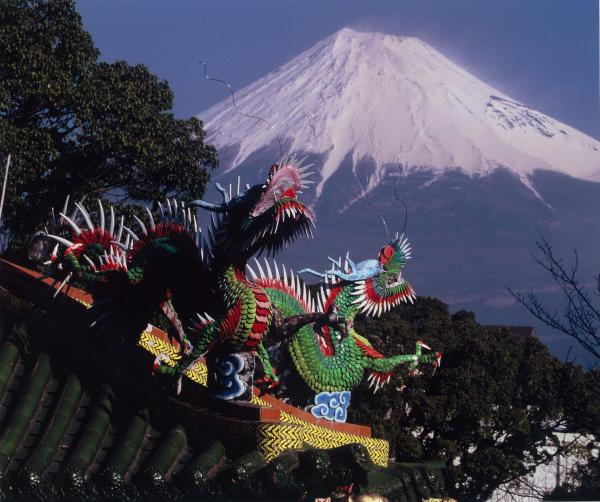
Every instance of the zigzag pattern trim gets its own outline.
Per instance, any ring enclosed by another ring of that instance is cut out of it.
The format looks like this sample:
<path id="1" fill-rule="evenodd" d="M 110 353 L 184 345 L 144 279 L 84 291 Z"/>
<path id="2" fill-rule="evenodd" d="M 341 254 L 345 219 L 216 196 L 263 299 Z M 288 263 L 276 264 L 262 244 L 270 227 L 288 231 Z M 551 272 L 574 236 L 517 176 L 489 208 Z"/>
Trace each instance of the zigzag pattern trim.
<path id="1" fill-rule="evenodd" d="M 281 410 L 281 424 L 264 423 L 259 425 L 258 442 L 257 446 L 268 462 L 287 449 L 300 448 L 304 442 L 316 448 L 332 448 L 346 444 L 359 443 L 366 447 L 374 463 L 383 467 L 387 466 L 389 453 L 389 444 L 386 440 L 366 437 L 345 433 L 310 423 Z M 165 354 L 165 364 L 173 366 L 180 357 L 178 351 L 169 343 L 152 334 L 152 325 L 141 333 L 138 345 L 154 355 Z M 207 370 L 203 361 L 198 361 L 185 372 L 187 377 L 201 386 L 207 386 Z M 252 404 L 268 408 L 273 407 L 258 396 L 253 396 L 251 400 Z"/>
<path id="2" fill-rule="evenodd" d="M 151 333 L 152 327 L 150 326 L 142 332 L 138 341 L 138 345 L 155 356 L 162 355 L 164 356 L 163 362 L 170 366 L 174 366 L 181 357 L 178 351 L 169 343 L 157 337 Z M 185 371 L 185 375 L 191 380 L 200 385 L 207 386 L 207 369 L 205 364 L 201 361 L 197 361 Z"/>

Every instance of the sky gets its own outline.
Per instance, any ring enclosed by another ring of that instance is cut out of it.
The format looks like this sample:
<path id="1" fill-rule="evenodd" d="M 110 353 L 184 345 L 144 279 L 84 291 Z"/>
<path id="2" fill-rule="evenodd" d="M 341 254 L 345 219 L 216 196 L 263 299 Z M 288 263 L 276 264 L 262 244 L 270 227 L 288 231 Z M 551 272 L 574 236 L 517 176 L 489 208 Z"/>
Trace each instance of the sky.
<path id="1" fill-rule="evenodd" d="M 200 59 L 207 63 L 209 76 L 228 81 L 234 89 L 238 90 L 274 70 L 327 36 L 344 27 L 420 38 L 480 79 L 528 106 L 600 139 L 599 26 L 599 0 L 76 0 L 85 28 L 91 33 L 104 61 L 126 60 L 130 64 L 144 64 L 154 73 L 169 82 L 175 96 L 174 111 L 181 118 L 197 115 L 223 99 L 230 99 L 228 90 L 224 85 L 205 80 Z"/>
<path id="2" fill-rule="evenodd" d="M 177 116 L 183 118 L 198 114 L 229 95 L 226 86 L 204 79 L 201 59 L 207 63 L 209 76 L 227 80 L 234 89 L 240 89 L 283 64 L 318 41 L 346 26 L 358 29 L 421 38 L 474 75 L 525 104 L 600 139 L 599 61 L 599 0 L 254 0 L 78 0 L 77 5 L 85 27 L 91 33 L 104 61 L 126 60 L 130 64 L 142 63 L 170 84 L 175 96 L 174 110 Z"/>

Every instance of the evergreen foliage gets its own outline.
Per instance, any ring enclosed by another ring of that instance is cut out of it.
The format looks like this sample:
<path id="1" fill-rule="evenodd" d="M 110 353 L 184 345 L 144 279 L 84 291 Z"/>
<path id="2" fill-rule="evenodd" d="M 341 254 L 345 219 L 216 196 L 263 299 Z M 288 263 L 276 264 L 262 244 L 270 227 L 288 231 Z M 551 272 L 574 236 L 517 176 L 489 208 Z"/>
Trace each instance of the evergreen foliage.
<path id="1" fill-rule="evenodd" d="M 446 305 L 436 299 L 420 298 L 414 305 L 402 305 L 382 318 L 357 322 L 357 331 L 365 335 L 384 353 L 400 352 L 420 338 L 444 355 L 441 368 L 432 376 L 394 378 L 391 383 L 373 397 L 366 385 L 354 392 L 348 420 L 372 425 L 374 436 L 390 439 L 391 454 L 399 461 L 420 461 L 439 458 L 448 464 L 446 485 L 451 496 L 459 500 L 486 500 L 498 486 L 524 475 L 536 465 L 551 460 L 551 454 L 541 448 L 556 441 L 552 432 L 561 427 L 587 432 L 598 418 L 599 399 L 592 382 L 592 374 L 573 364 L 563 364 L 550 354 L 545 346 L 534 336 L 516 333 L 507 328 L 490 328 L 479 325 L 472 314 L 462 311 L 450 316 Z"/>
<path id="2" fill-rule="evenodd" d="M 173 95 L 167 83 L 154 75 L 143 65 L 130 66 L 124 61 L 109 63 L 98 61 L 99 52 L 85 30 L 72 0 L 7 0 L 0 3 L 0 140 L 2 156 L 12 153 L 12 162 L 3 216 L 4 230 L 9 235 L 22 237 L 46 218 L 51 206 L 62 203 L 67 194 L 78 199 L 84 195 L 109 197 L 113 200 L 154 200 L 167 194 L 187 199 L 200 197 L 209 178 L 208 169 L 217 165 L 215 148 L 204 144 L 205 134 L 200 121 L 195 118 L 179 121 L 172 113 Z"/>

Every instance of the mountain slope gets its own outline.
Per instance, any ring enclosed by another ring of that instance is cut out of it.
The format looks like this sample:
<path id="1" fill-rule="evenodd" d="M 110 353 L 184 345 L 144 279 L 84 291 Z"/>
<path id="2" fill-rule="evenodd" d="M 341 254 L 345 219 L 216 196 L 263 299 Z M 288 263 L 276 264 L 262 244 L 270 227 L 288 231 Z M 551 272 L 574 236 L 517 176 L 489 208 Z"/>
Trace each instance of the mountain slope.
<path id="1" fill-rule="evenodd" d="M 527 176 L 537 168 L 564 173 L 582 179 L 600 182 L 600 142 L 562 123 L 519 103 L 473 76 L 420 40 L 377 33 L 363 33 L 346 28 L 321 41 L 274 72 L 236 93 L 237 108 L 245 114 L 263 118 L 267 123 L 238 113 L 228 98 L 200 115 L 205 122 L 209 140 L 220 149 L 235 147 L 235 153 L 223 167 L 228 171 L 240 165 L 261 148 L 275 148 L 280 141 L 286 151 L 322 154 L 317 191 L 319 197 L 326 183 L 349 154 L 353 171 L 360 160 L 368 158 L 375 164 L 366 181 L 365 191 L 373 189 L 387 173 L 397 171 L 398 162 L 407 165 L 409 170 L 426 168 L 439 172 L 455 167 L 468 174 L 485 174 L 500 166 L 507 167 L 527 183 Z"/>
<path id="2" fill-rule="evenodd" d="M 210 140 L 218 146 L 221 164 L 216 181 L 235 184 L 239 174 L 245 183 L 263 180 L 269 167 L 283 153 L 307 154 L 315 166 L 316 190 L 307 190 L 301 197 L 312 205 L 318 219 L 315 240 L 297 242 L 280 258 L 295 267 L 327 268 L 327 256 L 337 256 L 349 250 L 355 261 L 375 257 L 387 238 L 382 218 L 391 232 L 404 230 L 405 205 L 409 208 L 406 234 L 413 245 L 413 259 L 407 264 L 406 275 L 420 295 L 436 295 L 454 308 L 474 310 L 482 321 L 497 324 L 532 324 L 532 319 L 513 299 L 506 289 L 534 288 L 550 305 L 560 297 L 550 277 L 532 260 L 536 240 L 544 236 L 567 261 L 575 248 L 579 251 L 581 277 L 585 282 L 596 275 L 600 244 L 600 142 L 509 97 L 466 72 L 420 40 L 344 29 L 320 42 L 275 71 L 235 94 L 239 111 L 263 118 L 266 122 L 238 114 L 228 99 L 201 114 Z M 565 339 L 545 339 L 557 353 L 565 353 Z"/>

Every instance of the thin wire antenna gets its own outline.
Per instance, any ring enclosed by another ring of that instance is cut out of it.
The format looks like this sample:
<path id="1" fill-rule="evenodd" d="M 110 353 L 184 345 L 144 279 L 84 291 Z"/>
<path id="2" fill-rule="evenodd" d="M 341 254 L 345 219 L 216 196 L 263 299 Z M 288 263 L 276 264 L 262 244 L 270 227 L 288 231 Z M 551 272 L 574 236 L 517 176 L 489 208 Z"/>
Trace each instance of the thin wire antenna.
<path id="1" fill-rule="evenodd" d="M 312 123 L 315 115 L 314 113 L 309 114 L 305 114 L 305 117 L 308 117 L 308 125 L 312 131 L 312 139 L 309 145 L 308 151 L 311 152 L 315 142 L 316 138 L 316 129 Z M 326 99 L 324 95 L 324 91 L 330 86 L 334 79 L 334 77 L 332 77 L 325 86 L 321 88 L 320 93 L 321 101 L 324 106 L 326 103 Z"/>
<path id="2" fill-rule="evenodd" d="M 235 110 L 238 114 L 248 118 L 254 119 L 264 123 L 269 127 L 269 129 L 274 131 L 274 125 L 264 118 L 254 115 L 248 114 L 243 112 L 238 108 L 235 96 L 235 92 L 229 82 L 219 78 L 212 77 L 208 75 L 207 66 L 206 62 L 200 60 L 199 63 L 203 65 L 203 69 L 204 77 L 208 80 L 221 83 L 225 85 L 228 89 L 230 93 L 233 106 Z M 280 137 L 281 136 L 277 135 L 276 139 L 278 143 L 280 152 L 280 157 L 283 157 L 283 149 Z"/>
<path id="3" fill-rule="evenodd" d="M 370 207 L 375 211 L 381 220 L 384 226 L 388 240 L 391 241 L 391 239 L 388 227 L 386 222 L 383 216 L 379 210 L 370 202 L 367 202 L 369 206 Z"/>
<path id="4" fill-rule="evenodd" d="M 392 241 L 391 240 L 390 235 L 387 224 L 383 216 L 376 206 L 375 206 L 367 199 L 365 199 L 365 200 L 367 204 L 378 216 L 381 220 L 385 229 L 388 240 Z M 360 189 L 360 191 L 365 193 L 366 195 L 367 190 L 363 190 L 363 188 L 359 181 L 358 176 L 355 177 L 356 181 L 356 182 Z"/>
<path id="5" fill-rule="evenodd" d="M 404 207 L 405 211 L 405 216 L 402 230 L 401 234 L 404 234 L 406 229 L 408 216 L 408 209 L 407 205 L 404 200 L 399 197 L 397 193 L 397 185 L 394 190 L 394 193 L 396 200 L 400 202 Z"/>
<path id="6" fill-rule="evenodd" d="M 403 173 L 403 168 L 401 163 L 398 160 L 397 163 L 399 172 L 399 176 L 394 187 L 394 195 L 397 201 L 401 203 L 404 207 L 405 215 L 403 227 L 401 234 L 404 234 L 407 225 L 408 215 L 408 209 L 407 205 L 404 200 L 399 197 L 398 192 L 398 185 Z M 400 145 L 400 154 L 403 155 L 403 149 Z"/>

